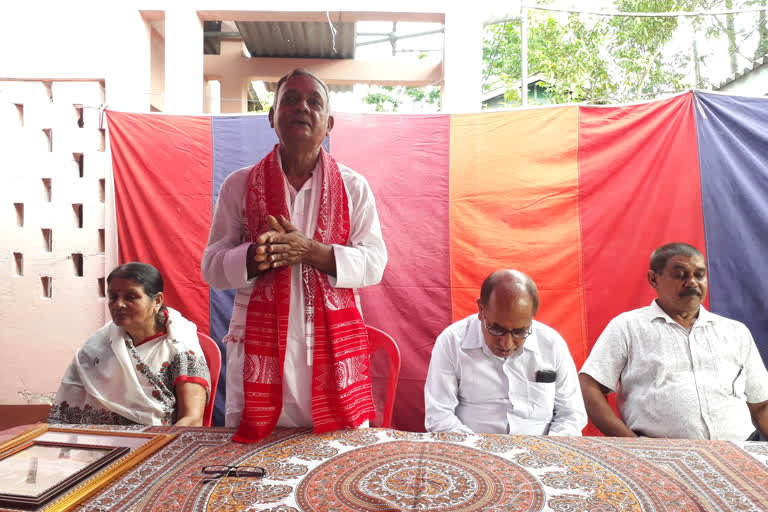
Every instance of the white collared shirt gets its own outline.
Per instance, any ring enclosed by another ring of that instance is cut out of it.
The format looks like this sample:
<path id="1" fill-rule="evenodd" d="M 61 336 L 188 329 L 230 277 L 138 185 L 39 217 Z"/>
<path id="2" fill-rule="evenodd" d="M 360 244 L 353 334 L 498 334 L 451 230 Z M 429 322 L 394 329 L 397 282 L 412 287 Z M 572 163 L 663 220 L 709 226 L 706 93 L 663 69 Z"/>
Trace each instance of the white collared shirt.
<path id="1" fill-rule="evenodd" d="M 425 388 L 425 426 L 428 431 L 438 432 L 461 431 L 465 432 L 538 435 L 546 434 L 580 436 L 587 420 L 575 366 L 566 343 L 558 333 L 546 325 L 533 321 L 532 326 L 533 333 L 526 340 L 522 348 L 506 358 L 500 358 L 492 354 L 483 339 L 481 323 L 476 314 L 452 324 L 438 336 L 432 352 Z M 556 381 L 550 383 L 536 382 L 536 374 L 540 369 L 556 372 Z"/>
<path id="2" fill-rule="evenodd" d="M 223 184 L 217 201 L 207 247 L 203 255 L 202 268 L 203 277 L 212 287 L 220 289 L 237 288 L 228 335 L 224 338 L 227 343 L 226 426 L 235 428 L 239 423 L 244 403 L 242 373 L 244 354 L 243 339 L 247 309 L 254 281 L 247 278 L 246 257 L 250 243 L 247 239 L 247 219 L 245 214 L 246 184 L 251 167 L 245 167 L 229 175 Z M 333 245 L 337 276 L 329 276 L 329 285 L 339 288 L 357 288 L 378 283 L 381 279 L 387 260 L 387 254 L 372 192 L 365 178 L 348 167 L 338 164 L 346 190 L 350 212 L 350 234 L 347 246 Z M 305 334 L 304 301 L 301 266 L 293 264 L 291 275 L 291 293 L 286 353 L 283 376 L 283 406 L 277 425 L 289 427 L 312 426 L 311 405 L 311 348 L 308 349 Z M 316 229 L 321 187 L 321 158 L 310 179 L 296 192 L 286 180 L 286 195 L 291 223 L 301 232 L 311 237 Z"/>
<path id="3" fill-rule="evenodd" d="M 600 336 L 581 370 L 617 394 L 617 408 L 622 419 L 630 430 L 652 437 L 729 440 L 744 440 L 755 430 L 746 403 L 757 403 L 768 400 L 768 374 L 749 331 L 743 323 L 708 312 L 702 305 L 697 319 L 689 332 L 665 313 L 654 300 L 650 306 L 623 313 L 612 320 Z"/>

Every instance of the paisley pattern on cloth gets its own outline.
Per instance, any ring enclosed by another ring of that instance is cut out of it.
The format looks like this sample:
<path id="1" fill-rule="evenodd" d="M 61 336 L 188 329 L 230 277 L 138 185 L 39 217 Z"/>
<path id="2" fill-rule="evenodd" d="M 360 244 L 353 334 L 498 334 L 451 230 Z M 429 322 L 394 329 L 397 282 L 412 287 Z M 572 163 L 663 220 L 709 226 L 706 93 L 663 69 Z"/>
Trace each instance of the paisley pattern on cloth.
<path id="1" fill-rule="evenodd" d="M 148 431 L 180 433 L 178 439 L 83 505 L 83 510 L 138 511 L 160 510 L 167 511 L 264 510 L 285 512 L 334 511 L 487 511 L 698 512 L 702 510 L 758 512 L 768 509 L 768 443 L 650 439 L 627 440 L 612 438 L 419 433 L 380 429 L 353 429 L 313 435 L 308 429 L 278 429 L 257 444 L 230 443 L 233 429 L 187 429 L 152 427 Z M 265 478 L 224 477 L 208 483 L 201 469 L 205 465 L 258 466 L 267 469 Z"/>

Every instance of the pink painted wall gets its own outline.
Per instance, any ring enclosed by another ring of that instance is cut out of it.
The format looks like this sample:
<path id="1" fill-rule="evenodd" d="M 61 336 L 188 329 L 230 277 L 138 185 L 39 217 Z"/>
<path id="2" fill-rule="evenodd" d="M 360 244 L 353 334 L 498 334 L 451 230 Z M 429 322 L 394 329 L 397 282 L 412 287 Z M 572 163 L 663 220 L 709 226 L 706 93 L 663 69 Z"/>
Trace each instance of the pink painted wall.
<path id="1" fill-rule="evenodd" d="M 100 230 L 104 230 L 104 134 L 99 128 L 99 107 L 104 101 L 104 87 L 98 82 L 52 82 L 48 88 L 41 82 L 0 82 L 0 138 L 4 146 L 0 154 L 3 182 L 0 201 L 3 214 L 0 219 L 0 351 L 3 355 L 3 370 L 0 374 L 0 404 L 37 403 L 55 393 L 63 373 L 75 351 L 91 333 L 105 322 L 105 301 L 99 280 L 104 278 L 104 244 Z M 82 228 L 78 208 L 72 205 L 82 205 Z M 43 230 L 51 230 L 49 245 Z M 76 264 L 80 257 L 82 261 L 82 273 Z M 81 154 L 83 163 L 81 172 L 78 160 Z M 50 282 L 48 296 L 44 279 Z"/>

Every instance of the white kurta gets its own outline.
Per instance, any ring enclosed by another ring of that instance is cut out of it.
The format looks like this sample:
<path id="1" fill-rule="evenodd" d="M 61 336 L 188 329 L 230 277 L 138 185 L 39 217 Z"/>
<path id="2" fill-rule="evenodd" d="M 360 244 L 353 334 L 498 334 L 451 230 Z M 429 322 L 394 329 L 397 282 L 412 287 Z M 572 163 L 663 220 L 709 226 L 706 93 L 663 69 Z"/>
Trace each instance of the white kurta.
<path id="1" fill-rule="evenodd" d="M 609 323 L 597 341 L 581 370 L 617 394 L 617 407 L 622 419 L 629 429 L 646 436 L 696 439 L 745 440 L 754 430 L 746 402 L 757 403 L 768 400 L 768 374 L 750 333 L 745 324 L 713 314 L 700 306 L 699 315 L 690 332 L 670 318 L 654 300 L 650 306 L 623 313 Z"/>
<path id="2" fill-rule="evenodd" d="M 217 201 L 207 247 L 202 258 L 202 275 L 212 287 L 219 289 L 237 288 L 229 331 L 224 340 L 227 344 L 226 393 L 226 427 L 236 427 L 239 423 L 244 403 L 242 370 L 244 353 L 243 341 L 247 308 L 255 279 L 247 280 L 246 255 L 250 245 L 245 207 L 246 184 L 251 167 L 246 167 L 232 173 L 223 184 Z M 387 256 L 373 194 L 365 178 L 349 168 L 338 164 L 346 190 L 350 212 L 350 236 L 347 246 L 333 245 L 337 276 L 328 276 L 331 286 L 339 288 L 356 288 L 376 284 L 381 280 L 387 260 Z M 291 294 L 287 343 L 283 375 L 283 405 L 277 426 L 312 426 L 311 397 L 312 353 L 305 339 L 304 294 L 300 265 L 293 265 L 291 275 Z M 316 228 L 322 182 L 320 173 L 321 159 L 318 159 L 318 166 L 298 192 L 285 179 L 286 195 L 291 223 L 306 236 L 313 237 Z"/>
<path id="3" fill-rule="evenodd" d="M 579 436 L 586 425 L 587 419 L 575 366 L 566 343 L 558 333 L 546 325 L 533 321 L 532 332 L 521 349 L 506 358 L 495 357 L 483 339 L 481 322 L 476 314 L 452 324 L 438 336 L 432 352 L 425 388 L 425 426 L 428 431 L 443 432 L 455 431 L 485 433 L 540 435 L 545 434 Z M 556 372 L 555 383 L 536 382 L 536 374 L 540 369 Z"/>

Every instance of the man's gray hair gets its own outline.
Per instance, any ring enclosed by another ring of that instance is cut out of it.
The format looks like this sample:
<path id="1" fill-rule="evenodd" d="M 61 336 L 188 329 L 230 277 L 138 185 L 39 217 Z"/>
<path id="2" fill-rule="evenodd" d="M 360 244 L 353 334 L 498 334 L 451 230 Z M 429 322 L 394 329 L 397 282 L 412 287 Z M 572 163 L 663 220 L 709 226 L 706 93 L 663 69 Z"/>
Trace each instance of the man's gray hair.
<path id="1" fill-rule="evenodd" d="M 686 243 L 676 242 L 666 244 L 659 247 L 652 252 L 650 259 L 650 269 L 658 274 L 662 274 L 669 259 L 678 255 L 703 257 L 702 253 L 695 247 Z"/>

